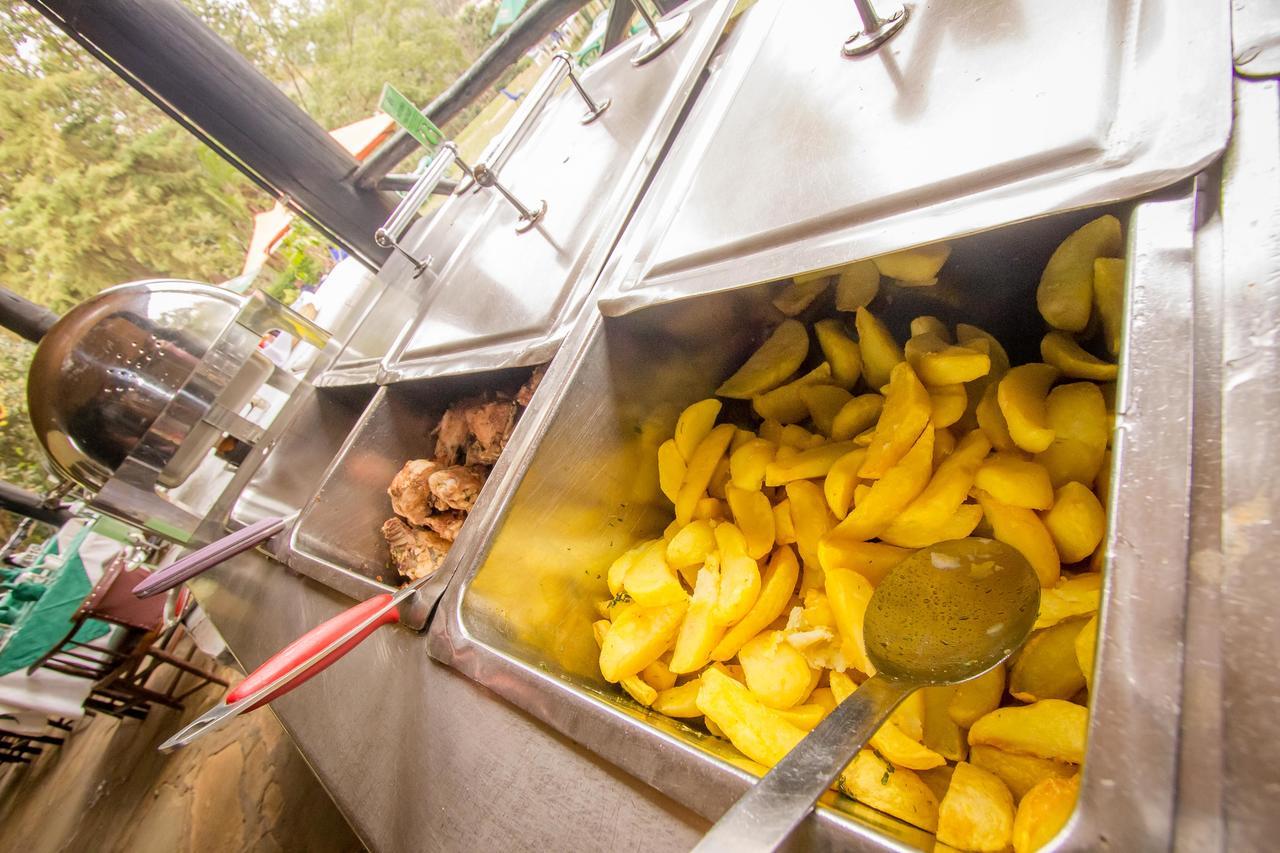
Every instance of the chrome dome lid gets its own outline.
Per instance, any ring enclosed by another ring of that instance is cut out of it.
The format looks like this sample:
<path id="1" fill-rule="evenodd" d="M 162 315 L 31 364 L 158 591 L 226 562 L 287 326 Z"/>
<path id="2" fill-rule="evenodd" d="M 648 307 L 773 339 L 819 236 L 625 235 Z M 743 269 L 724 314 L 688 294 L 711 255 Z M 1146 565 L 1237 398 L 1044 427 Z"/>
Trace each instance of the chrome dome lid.
<path id="1" fill-rule="evenodd" d="M 182 280 L 147 280 L 109 288 L 72 309 L 56 323 L 39 344 L 28 374 L 28 409 L 37 436 L 56 472 L 96 491 L 101 489 L 166 407 L 174 399 L 219 333 L 234 319 L 242 301 L 236 294 L 211 285 Z"/>

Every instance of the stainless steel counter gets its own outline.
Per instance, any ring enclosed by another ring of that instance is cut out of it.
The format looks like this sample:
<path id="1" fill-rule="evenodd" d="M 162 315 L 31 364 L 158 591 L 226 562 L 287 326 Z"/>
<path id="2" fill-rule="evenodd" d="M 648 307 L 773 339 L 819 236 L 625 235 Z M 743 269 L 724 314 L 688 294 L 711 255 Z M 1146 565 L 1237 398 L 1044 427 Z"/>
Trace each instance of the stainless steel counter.
<path id="1" fill-rule="evenodd" d="M 427 850 L 688 850 L 709 825 L 701 818 L 591 754 L 473 682 L 426 656 L 426 636 L 393 625 L 382 629 L 342 661 L 271 707 L 366 846 L 376 851 Z M 351 601 L 254 553 L 235 558 L 194 583 L 196 593 L 243 667 L 254 668 L 305 630 L 351 606 Z"/>

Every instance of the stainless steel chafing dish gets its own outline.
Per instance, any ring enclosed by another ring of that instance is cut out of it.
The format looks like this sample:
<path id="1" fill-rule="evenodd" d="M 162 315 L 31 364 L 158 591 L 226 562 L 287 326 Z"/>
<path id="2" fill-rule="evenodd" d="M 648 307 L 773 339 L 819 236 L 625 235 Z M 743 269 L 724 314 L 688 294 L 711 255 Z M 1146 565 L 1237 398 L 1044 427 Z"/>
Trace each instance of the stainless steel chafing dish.
<path id="1" fill-rule="evenodd" d="M 1043 262 L 1061 238 L 1104 205 L 1128 224 L 1128 313 L 1117 414 L 1106 584 L 1082 795 L 1059 847 L 1137 849 L 1167 846 L 1172 832 L 1182 676 L 1181 643 L 1185 608 L 1190 464 L 1191 335 L 1196 230 L 1194 174 L 1221 154 L 1230 124 L 1229 45 L 1222 11 L 1178 10 L 1121 3 L 1025 12 L 923 2 L 879 53 L 850 61 L 833 34 L 851 30 L 853 10 L 833 0 L 790 15 L 782 2 L 762 2 L 746 13 L 716 60 L 704 89 L 601 277 L 600 314 L 583 316 L 549 371 L 541 408 L 527 420 L 453 556 L 460 567 L 428 635 L 431 653 L 663 792 L 708 817 L 718 817 L 752 780 L 721 742 L 637 706 L 599 676 L 590 626 L 609 560 L 669 521 L 658 500 L 652 454 L 683 406 L 703 397 L 746 355 L 769 310 L 765 287 L 743 287 L 941 239 L 953 239 L 952 284 L 912 292 L 880 306 L 892 327 L 921 312 L 987 325 L 1029 350 L 1027 307 Z M 930 836 L 858 804 L 820 809 L 804 840 L 814 847 L 929 848 Z M 1180 91 L 1152 98 L 1152 80 Z"/>

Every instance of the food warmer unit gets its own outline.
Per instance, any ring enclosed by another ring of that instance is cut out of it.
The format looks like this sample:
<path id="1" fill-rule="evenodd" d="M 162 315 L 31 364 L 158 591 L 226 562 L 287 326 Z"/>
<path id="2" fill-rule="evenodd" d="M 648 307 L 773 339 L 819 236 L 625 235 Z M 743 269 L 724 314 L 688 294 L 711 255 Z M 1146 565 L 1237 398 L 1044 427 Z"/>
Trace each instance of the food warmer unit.
<path id="1" fill-rule="evenodd" d="M 1026 317 L 1038 272 L 1061 237 L 1101 212 L 1119 216 L 1127 230 L 1127 297 L 1099 656 L 1081 798 L 1059 849 L 1260 846 L 1267 813 L 1260 785 L 1276 749 L 1263 736 L 1280 687 L 1267 665 L 1276 586 L 1247 564 L 1271 543 L 1273 436 L 1276 296 L 1252 284 L 1276 282 L 1277 95 L 1266 15 L 1246 2 L 1233 22 L 1225 5 L 1095 0 L 1066 9 L 1014 4 L 922 2 L 881 12 L 885 38 L 858 38 L 861 4 L 821 0 L 798 11 L 780 0 L 741 4 L 704 0 L 682 7 L 689 27 L 650 63 L 635 66 L 625 44 L 573 82 L 557 69 L 432 218 L 388 223 L 397 249 L 380 274 L 383 292 L 219 523 L 233 529 L 277 515 L 289 524 L 259 552 L 236 557 L 192 585 L 249 666 L 344 605 L 278 564 L 356 599 L 391 593 L 377 526 L 390 512 L 384 488 L 401 463 L 417 454 L 446 402 L 550 359 L 550 367 L 441 570 L 400 613 L 410 628 L 384 629 L 350 651 L 376 624 L 351 622 L 263 690 L 337 801 L 372 847 L 389 849 L 520 840 L 518 846 L 580 849 L 624 837 L 652 849 L 688 847 L 752 780 L 721 741 L 641 708 L 599 677 L 590 627 L 608 560 L 667 524 L 646 466 L 683 405 L 702 398 L 757 344 L 769 314 L 770 282 L 944 239 L 954 247 L 944 280 L 876 303 L 896 332 L 916 313 L 984 324 L 1025 360 L 1034 351 Z M 931 849 L 930 835 L 848 800 L 806 822 L 799 841 L 814 848 Z M 279 691 L 333 661 L 337 649 L 354 657 L 291 696 Z"/>

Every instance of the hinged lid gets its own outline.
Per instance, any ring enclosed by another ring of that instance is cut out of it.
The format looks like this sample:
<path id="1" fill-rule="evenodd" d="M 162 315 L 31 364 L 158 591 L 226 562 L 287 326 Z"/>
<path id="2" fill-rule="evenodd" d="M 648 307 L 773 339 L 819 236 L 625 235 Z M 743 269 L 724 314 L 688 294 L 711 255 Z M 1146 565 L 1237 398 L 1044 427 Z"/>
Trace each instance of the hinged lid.
<path id="1" fill-rule="evenodd" d="M 852 0 L 809 0 L 802 10 L 781 0 L 763 0 L 744 14 L 713 65 L 707 82 L 609 265 L 602 310 L 617 315 L 650 303 L 771 280 L 1058 211 L 1138 196 L 1197 172 L 1223 151 L 1231 124 L 1231 58 L 1228 7 L 1185 0 L 1087 0 L 1066 4 L 1024 4 L 983 0 L 927 0 L 909 6 L 905 26 L 872 52 L 850 59 L 841 46 L 861 25 Z"/>
<path id="2" fill-rule="evenodd" d="M 402 330 L 381 362 L 376 378 L 382 382 L 533 364 L 549 359 L 583 304 L 734 7 L 732 0 L 699 0 L 664 20 L 671 23 L 687 15 L 687 28 L 672 39 L 670 46 L 639 66 L 633 63 L 644 38 L 628 41 L 570 81 L 554 59 L 508 127 L 476 161 L 456 192 L 434 216 L 411 227 L 378 277 L 389 285 L 380 307 L 371 310 L 352 350 L 377 351 L 358 339 L 386 336 L 389 323 Z M 372 358 L 358 356 L 340 363 L 339 371 L 370 373 Z M 432 260 L 421 276 L 407 257 Z M 321 384 L 344 381 L 332 373 Z M 584 108 L 584 98 L 598 109 Z"/>

